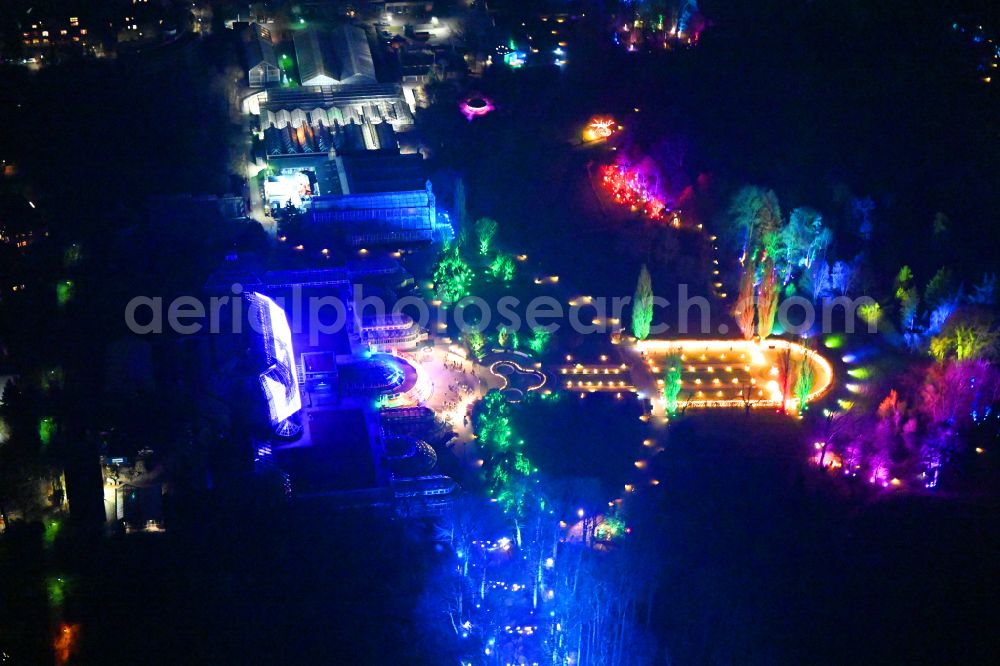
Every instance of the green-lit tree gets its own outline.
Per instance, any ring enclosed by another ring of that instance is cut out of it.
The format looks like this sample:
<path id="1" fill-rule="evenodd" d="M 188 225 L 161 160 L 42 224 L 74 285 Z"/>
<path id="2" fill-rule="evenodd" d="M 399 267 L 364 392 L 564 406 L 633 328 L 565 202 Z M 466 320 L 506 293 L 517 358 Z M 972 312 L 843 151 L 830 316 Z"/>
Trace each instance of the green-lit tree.
<path id="1" fill-rule="evenodd" d="M 446 243 L 443 249 L 434 273 L 434 282 L 438 297 L 445 303 L 454 303 L 468 295 L 473 276 L 472 270 L 462 257 L 458 243 Z"/>
<path id="2" fill-rule="evenodd" d="M 869 302 L 859 306 L 857 311 L 860 318 L 871 328 L 877 328 L 882 319 L 882 312 L 880 304 L 876 302 Z"/>
<path id="3" fill-rule="evenodd" d="M 952 358 L 960 362 L 991 358 L 996 355 L 1000 338 L 1000 332 L 996 329 L 993 319 L 988 311 L 973 307 L 966 307 L 958 310 L 949 317 L 941 333 L 930 340 L 930 354 L 940 363 Z"/>
<path id="4" fill-rule="evenodd" d="M 512 281 L 515 275 L 516 269 L 516 265 L 512 256 L 506 253 L 501 252 L 496 255 L 489 268 L 490 272 L 495 278 L 508 282 Z"/>
<path id="5" fill-rule="evenodd" d="M 945 301 L 954 298 L 957 290 L 952 272 L 948 267 L 942 267 L 935 274 L 926 286 L 924 293 L 924 301 L 926 310 L 932 310 Z"/>
<path id="6" fill-rule="evenodd" d="M 632 307 L 632 327 L 633 335 L 639 340 L 644 340 L 649 336 L 653 315 L 653 294 L 650 274 L 645 264 L 643 264 L 640 271 Z"/>
<path id="7" fill-rule="evenodd" d="M 671 354 L 666 360 L 666 372 L 664 380 L 664 389 L 663 389 L 667 413 L 672 415 L 677 412 L 678 397 L 681 391 L 682 385 L 682 363 L 680 355 L 676 354 Z"/>
<path id="8" fill-rule="evenodd" d="M 909 266 L 904 265 L 900 270 L 895 280 L 895 294 L 900 306 L 900 322 L 904 331 L 913 329 L 916 323 L 917 311 L 919 304 L 919 296 L 913 281 L 913 275 Z"/>
<path id="9" fill-rule="evenodd" d="M 478 406 L 476 422 L 476 432 L 482 447 L 489 451 L 504 451 L 509 448 L 512 442 L 512 433 L 509 414 L 509 407 L 504 397 L 495 389 L 486 394 Z"/>
<path id="10" fill-rule="evenodd" d="M 478 250 L 481 256 L 487 256 L 491 250 L 493 242 L 498 232 L 498 223 L 491 218 L 484 217 L 476 221 L 475 230 Z"/>
<path id="11" fill-rule="evenodd" d="M 469 349 L 473 356 L 478 359 L 482 358 L 486 343 L 486 340 L 481 331 L 474 329 L 467 331 L 465 338 Z"/>
<path id="12" fill-rule="evenodd" d="M 551 332 L 541 328 L 536 328 L 532 330 L 532 335 L 528 342 L 528 347 L 534 352 L 539 355 L 544 354 L 550 343 L 552 335 Z"/>
<path id="13" fill-rule="evenodd" d="M 809 352 L 806 352 L 802 360 L 798 370 L 798 376 L 795 385 L 794 391 L 798 401 L 798 408 L 800 413 L 804 412 L 807 407 L 808 398 L 812 390 L 814 383 L 814 371 L 812 365 L 809 360 Z"/>
<path id="14" fill-rule="evenodd" d="M 763 264 L 762 269 L 763 273 L 758 291 L 757 304 L 758 323 L 757 325 L 759 337 L 763 340 L 770 336 L 778 309 L 779 291 L 777 277 L 772 261 L 768 259 Z"/>

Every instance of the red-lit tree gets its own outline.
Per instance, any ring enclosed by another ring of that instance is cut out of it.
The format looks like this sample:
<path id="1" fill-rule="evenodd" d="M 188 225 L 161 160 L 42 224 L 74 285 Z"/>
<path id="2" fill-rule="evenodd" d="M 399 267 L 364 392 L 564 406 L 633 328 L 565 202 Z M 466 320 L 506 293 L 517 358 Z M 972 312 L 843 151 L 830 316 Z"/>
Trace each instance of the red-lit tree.
<path id="1" fill-rule="evenodd" d="M 738 296 L 732 313 L 742 334 L 744 339 L 749 340 L 754 336 L 755 307 L 754 300 L 754 268 L 752 264 L 745 268 L 741 277 Z"/>

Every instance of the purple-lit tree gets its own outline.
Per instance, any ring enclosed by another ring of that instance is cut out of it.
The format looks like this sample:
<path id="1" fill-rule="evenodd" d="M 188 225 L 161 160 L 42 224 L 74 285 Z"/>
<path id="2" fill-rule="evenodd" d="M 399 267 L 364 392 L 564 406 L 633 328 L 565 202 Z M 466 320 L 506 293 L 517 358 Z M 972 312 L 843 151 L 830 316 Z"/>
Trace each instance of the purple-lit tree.
<path id="1" fill-rule="evenodd" d="M 928 422 L 927 435 L 920 453 L 924 466 L 925 482 L 928 487 L 935 487 L 941 470 L 964 446 L 967 432 L 980 421 L 980 416 L 991 411 L 1000 399 L 1000 375 L 995 366 L 983 359 L 961 361 L 953 359 L 932 365 L 928 372 L 919 396 L 919 407 Z"/>

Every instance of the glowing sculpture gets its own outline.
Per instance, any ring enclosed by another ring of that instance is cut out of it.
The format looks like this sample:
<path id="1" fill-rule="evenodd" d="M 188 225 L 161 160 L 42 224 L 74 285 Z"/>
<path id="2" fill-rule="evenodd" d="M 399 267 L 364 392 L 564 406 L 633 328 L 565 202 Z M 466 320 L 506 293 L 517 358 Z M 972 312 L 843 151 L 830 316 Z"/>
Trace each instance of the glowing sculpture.
<path id="1" fill-rule="evenodd" d="M 526 53 L 519 51 L 513 51 L 503 56 L 504 62 L 513 69 L 521 68 L 526 62 Z"/>
<path id="2" fill-rule="evenodd" d="M 602 118 L 594 117 L 584 130 L 582 139 L 586 142 L 590 142 L 610 137 L 617 130 L 617 125 L 613 118 Z"/>
<path id="3" fill-rule="evenodd" d="M 469 121 L 478 116 L 484 116 L 496 108 L 493 104 L 487 97 L 476 95 L 472 95 L 462 100 L 459 104 L 459 108 Z"/>
<path id="4" fill-rule="evenodd" d="M 263 294 L 251 292 L 247 294 L 247 299 L 252 309 L 252 316 L 256 317 L 263 338 L 266 360 L 269 366 L 259 377 L 261 386 L 267 399 L 271 423 L 277 425 L 286 420 L 301 409 L 302 404 L 299 390 L 297 366 L 292 345 L 291 331 L 284 310 L 271 299 Z"/>

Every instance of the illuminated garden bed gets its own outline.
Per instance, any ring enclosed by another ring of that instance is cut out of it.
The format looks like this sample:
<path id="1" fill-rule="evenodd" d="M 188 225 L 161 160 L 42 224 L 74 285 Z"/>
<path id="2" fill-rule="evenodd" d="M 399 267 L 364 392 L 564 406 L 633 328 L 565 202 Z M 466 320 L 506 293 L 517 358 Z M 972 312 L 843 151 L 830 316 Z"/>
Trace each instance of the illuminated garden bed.
<path id="1" fill-rule="evenodd" d="M 676 357 L 680 367 L 680 392 L 677 403 L 695 408 L 765 407 L 781 409 L 783 400 L 781 385 L 783 364 L 791 367 L 784 397 L 784 407 L 790 411 L 798 410 L 800 399 L 796 394 L 797 378 L 805 367 L 813 379 L 804 400 L 807 405 L 825 395 L 832 388 L 834 373 L 831 364 L 819 354 L 798 343 L 779 339 L 760 342 L 740 340 L 648 340 L 638 342 L 634 347 L 656 379 L 660 394 L 667 379 L 667 365 Z M 789 363 L 785 363 L 782 356 L 790 351 Z"/>

